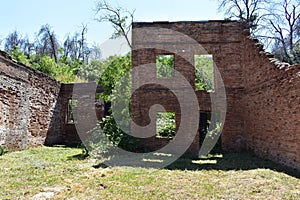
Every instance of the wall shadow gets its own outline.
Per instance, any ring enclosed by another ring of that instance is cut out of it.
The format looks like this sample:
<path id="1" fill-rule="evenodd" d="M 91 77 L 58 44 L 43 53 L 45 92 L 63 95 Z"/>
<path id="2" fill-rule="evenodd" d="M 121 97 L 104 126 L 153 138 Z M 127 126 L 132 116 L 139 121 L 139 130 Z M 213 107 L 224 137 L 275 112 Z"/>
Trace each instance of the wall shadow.
<path id="1" fill-rule="evenodd" d="M 206 157 L 198 158 L 186 156 L 187 155 L 183 156 L 176 161 L 169 165 L 163 168 L 169 170 L 188 170 L 192 171 L 201 170 L 220 170 L 224 171 L 237 170 L 244 170 L 265 169 L 269 169 L 273 171 L 281 172 L 294 177 L 300 178 L 300 171 L 276 163 L 267 159 L 264 159 L 257 156 L 254 153 L 246 151 L 242 151 L 244 152 L 218 154 L 210 155 Z M 103 168 L 108 167 L 106 162 L 100 162 L 99 164 L 92 166 L 95 168 Z M 122 167 L 123 166 L 136 167 L 131 163 L 121 163 L 119 162 L 116 166 Z M 114 157 L 110 158 L 113 164 Z M 158 156 L 156 160 L 161 160 Z M 165 158 L 161 158 L 162 161 Z"/>
<path id="2" fill-rule="evenodd" d="M 170 165 L 165 168 L 171 170 L 221 170 L 225 171 L 232 170 L 242 170 L 263 169 L 268 169 L 279 172 L 282 172 L 297 178 L 300 178 L 300 171 L 289 167 L 284 166 L 269 160 L 258 157 L 254 153 L 246 151 L 236 153 L 230 153 L 211 155 L 202 158 L 194 159 L 186 157 L 182 157 Z"/>

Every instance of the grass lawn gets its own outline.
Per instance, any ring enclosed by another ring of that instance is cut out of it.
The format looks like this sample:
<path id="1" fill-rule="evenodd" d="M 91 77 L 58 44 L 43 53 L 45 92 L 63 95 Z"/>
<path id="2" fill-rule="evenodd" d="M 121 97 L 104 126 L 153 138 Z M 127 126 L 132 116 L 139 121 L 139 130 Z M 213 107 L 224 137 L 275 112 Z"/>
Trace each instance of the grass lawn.
<path id="1" fill-rule="evenodd" d="M 95 167 L 97 161 L 90 158 L 81 159 L 82 148 L 52 147 L 40 147 L 32 149 L 8 153 L 0 157 L 0 199 L 42 199 L 46 196 L 50 199 L 181 199 L 300 199 L 300 181 L 298 172 L 281 167 L 267 160 L 260 159 L 249 153 L 217 155 L 198 160 L 180 159 L 165 169 L 151 169 L 127 167 Z"/>

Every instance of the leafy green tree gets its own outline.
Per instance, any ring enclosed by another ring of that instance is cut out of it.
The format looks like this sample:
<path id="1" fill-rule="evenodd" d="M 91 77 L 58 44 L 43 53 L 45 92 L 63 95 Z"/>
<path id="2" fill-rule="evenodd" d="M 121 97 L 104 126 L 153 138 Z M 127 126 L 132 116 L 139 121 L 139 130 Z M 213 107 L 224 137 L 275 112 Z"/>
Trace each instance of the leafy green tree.
<path id="1" fill-rule="evenodd" d="M 11 50 L 11 54 L 12 58 L 22 63 L 27 65 L 29 64 L 29 60 L 28 60 L 26 55 L 24 53 L 20 48 L 19 46 L 14 46 Z"/>
<path id="2" fill-rule="evenodd" d="M 105 61 L 96 60 L 92 60 L 87 64 L 83 64 L 80 69 L 79 72 L 79 77 L 88 81 L 94 81 L 98 82 L 100 80 L 102 73 L 103 73 L 106 66 L 106 65 Z"/>
<path id="3" fill-rule="evenodd" d="M 55 61 L 49 56 L 42 56 L 40 60 L 40 63 L 36 65 L 35 66 L 36 69 L 53 77 L 55 77 L 57 74 L 57 69 L 58 67 Z"/>
<path id="4" fill-rule="evenodd" d="M 5 42 L 5 50 L 11 54 L 13 59 L 23 63 L 36 69 L 62 82 L 68 83 L 69 82 L 79 81 L 82 82 L 83 80 L 78 77 L 77 74 L 79 70 L 83 65 L 87 65 L 89 50 L 86 41 L 85 35 L 87 31 L 87 27 L 83 26 L 81 34 L 76 34 L 76 37 L 72 39 L 71 45 L 66 45 L 62 48 L 60 48 L 58 39 L 54 32 L 48 24 L 42 26 L 38 33 L 35 43 L 30 43 L 27 37 L 23 38 L 17 31 L 15 31 L 7 36 Z M 99 55 L 99 50 L 97 50 L 96 54 Z M 71 47 L 74 49 L 67 49 Z M 71 46 L 75 44 L 75 47 Z"/>
<path id="5" fill-rule="evenodd" d="M 156 123 L 157 124 L 156 129 L 157 136 L 164 137 L 172 138 L 175 136 L 176 132 L 175 114 L 176 113 L 170 112 L 159 112 L 161 113 L 157 113 L 156 118 L 157 118 Z"/>
<path id="6" fill-rule="evenodd" d="M 124 56 L 118 56 L 110 57 L 106 60 L 102 61 L 95 61 L 95 70 L 98 66 L 99 73 L 101 70 L 101 77 L 98 84 L 104 86 L 105 90 L 99 97 L 107 102 L 111 102 L 114 107 L 114 110 L 109 110 L 111 111 L 110 115 L 105 117 L 101 123 L 102 130 L 96 128 L 91 138 L 91 141 L 88 141 L 87 148 L 88 150 L 91 145 L 95 148 L 91 150 L 90 154 L 95 155 L 95 152 L 101 157 L 102 154 L 106 152 L 108 148 L 111 150 L 111 143 L 123 149 L 130 151 L 135 151 L 141 148 L 141 144 L 139 139 L 129 135 L 128 134 L 130 123 L 130 119 L 126 113 L 128 108 L 118 107 L 121 105 L 130 105 L 131 85 L 131 74 L 129 71 L 131 68 L 131 53 Z M 109 142 L 103 137 L 103 133 L 105 135 Z M 115 118 L 116 111 L 119 117 Z M 92 141 L 95 137 L 97 142 Z M 115 89 L 118 88 L 118 91 Z"/>
<path id="7" fill-rule="evenodd" d="M 58 62 L 57 67 L 55 70 L 55 74 L 54 78 L 59 81 L 66 83 L 77 82 L 83 82 L 78 76 L 77 78 L 76 72 L 78 71 L 78 67 L 74 66 L 74 64 L 72 65 L 68 65 L 63 63 L 59 63 Z"/>
<path id="8" fill-rule="evenodd" d="M 99 83 L 99 85 L 103 85 L 105 89 L 101 96 L 105 101 L 109 102 L 111 101 L 111 97 L 112 91 L 115 87 L 120 78 L 124 76 L 132 67 L 131 62 L 131 54 L 127 54 L 126 56 L 118 56 L 120 57 L 113 56 L 104 61 L 104 69 L 105 69 L 101 76 Z"/>
<path id="9" fill-rule="evenodd" d="M 156 69 L 157 77 L 172 77 L 174 74 L 174 55 L 158 55 L 156 58 Z"/>
<path id="10" fill-rule="evenodd" d="M 196 56 L 195 57 L 195 86 L 196 90 L 205 90 L 209 92 L 212 92 L 214 89 L 214 70 L 213 65 L 214 65 L 212 56 L 206 55 L 198 55 Z"/>

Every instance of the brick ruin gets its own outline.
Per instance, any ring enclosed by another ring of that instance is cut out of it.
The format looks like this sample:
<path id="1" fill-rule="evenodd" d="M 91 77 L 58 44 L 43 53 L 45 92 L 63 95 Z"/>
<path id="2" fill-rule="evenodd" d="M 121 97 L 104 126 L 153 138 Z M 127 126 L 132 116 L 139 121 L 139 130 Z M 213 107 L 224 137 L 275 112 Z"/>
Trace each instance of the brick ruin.
<path id="1" fill-rule="evenodd" d="M 44 144 L 49 145 L 59 144 L 70 145 L 81 145 L 81 140 L 77 133 L 76 123 L 69 120 L 67 115 L 68 111 L 69 101 L 74 99 L 79 104 L 81 109 L 85 109 L 85 111 L 79 110 L 76 112 L 81 112 L 78 120 L 84 131 L 88 131 L 91 127 L 84 125 L 84 118 L 89 120 L 94 116 L 94 120 L 100 119 L 104 116 L 103 109 L 103 103 L 91 100 L 93 96 L 95 100 L 95 92 L 99 93 L 103 92 L 103 87 L 97 87 L 96 82 L 86 83 L 63 84 L 44 74 L 13 59 L 6 53 L 2 51 L 0 53 L 0 113 L 0 145 L 4 145 L 12 150 L 34 147 Z M 80 91 L 84 91 L 84 93 L 74 93 L 74 88 Z M 95 114 L 90 116 L 92 112 L 86 112 L 92 110 Z"/>
<path id="2" fill-rule="evenodd" d="M 44 144 L 46 138 L 53 112 L 55 106 L 59 97 L 60 88 L 61 84 L 48 76 L 13 60 L 5 52 L 1 52 L 0 57 L 0 107 L 0 144 L 6 146 L 10 149 L 23 149 L 32 146 L 36 146 Z"/>
<path id="3" fill-rule="evenodd" d="M 260 156 L 265 157 L 280 163 L 300 169 L 300 69 L 300 65 L 291 65 L 277 61 L 273 55 L 265 52 L 262 45 L 257 40 L 250 37 L 249 30 L 245 30 L 240 22 L 216 21 L 206 22 L 169 22 L 133 23 L 133 48 L 132 57 L 133 67 L 155 63 L 157 55 L 166 54 L 173 54 L 175 63 L 174 68 L 182 74 L 191 84 L 195 89 L 193 60 L 195 54 L 210 54 L 222 77 L 225 86 L 227 105 L 226 119 L 221 137 L 222 149 L 226 151 L 239 151 L 245 149 L 250 149 Z M 139 99 L 133 114 L 136 122 L 143 126 L 149 123 L 148 108 L 159 101 L 167 111 L 172 111 L 180 116 L 180 107 L 172 95 L 159 86 L 149 86 L 145 88 L 141 88 L 134 97 Z M 204 91 L 196 91 L 201 112 L 211 110 L 208 93 Z M 133 79 L 138 82 L 149 77 L 156 77 L 155 66 L 149 66 L 149 71 Z M 203 49 L 195 49 L 188 39 L 176 32 L 180 33 L 191 38 L 201 45 Z M 190 147 L 199 150 L 199 133 Z M 156 144 L 156 139 L 152 138 L 149 142 Z M 218 87 L 217 79 L 214 87 Z M 169 49 L 174 51 L 165 51 Z"/>
<path id="4" fill-rule="evenodd" d="M 225 86 L 227 106 L 226 119 L 221 137 L 222 150 L 229 151 L 253 150 L 257 155 L 300 170 L 300 66 L 282 63 L 275 59 L 273 55 L 265 52 L 262 45 L 255 39 L 250 37 L 249 30 L 245 30 L 242 23 L 231 21 L 204 21 L 202 22 L 169 22 L 133 23 L 132 50 L 132 59 L 133 67 L 155 63 L 157 55 L 168 54 L 174 55 L 175 70 L 181 73 L 195 89 L 193 60 L 195 54 L 211 54 L 220 73 Z M 74 84 L 63 84 L 56 81 L 46 75 L 13 60 L 5 52 L 0 53 L 0 112 L 0 144 L 4 144 L 11 149 L 18 149 L 45 144 L 80 144 L 80 139 L 77 134 L 75 123 L 68 123 L 67 111 L 70 99 L 77 99 L 78 103 L 90 104 L 85 106 L 95 108 L 95 102 L 89 100 L 95 98 L 95 91 L 99 93 L 104 89 L 94 83 Z M 132 98 L 133 105 L 132 114 L 133 120 L 140 125 L 149 125 L 149 108 L 154 104 L 160 104 L 168 111 L 175 112 L 177 127 L 180 122 L 177 117 L 181 114 L 180 106 L 173 93 L 159 86 L 150 85 L 137 89 Z M 195 91 L 199 104 L 199 111 L 211 111 L 210 93 L 204 91 Z M 203 48 L 194 50 L 184 37 L 174 42 L 174 30 L 194 40 Z M 167 140 L 152 137 L 147 139 L 148 148 L 159 148 L 166 144 Z M 137 77 L 133 77 L 133 85 L 150 75 L 155 78 L 155 67 L 149 66 L 149 70 Z M 193 152 L 198 152 L 200 147 L 200 136 L 199 131 L 188 151 Z M 84 127 L 84 120 L 88 120 L 90 116 L 79 110 L 83 128 L 81 132 L 89 129 L 91 127 Z M 73 96 L 74 87 L 79 87 L 86 93 Z M 98 106 L 97 116 L 99 120 L 103 115 L 102 104 Z M 171 32 L 154 32 L 158 28 L 162 28 Z M 215 88 L 220 85 L 216 79 Z M 136 31 L 143 29 L 142 35 Z M 178 52 L 170 51 L 177 48 Z"/>

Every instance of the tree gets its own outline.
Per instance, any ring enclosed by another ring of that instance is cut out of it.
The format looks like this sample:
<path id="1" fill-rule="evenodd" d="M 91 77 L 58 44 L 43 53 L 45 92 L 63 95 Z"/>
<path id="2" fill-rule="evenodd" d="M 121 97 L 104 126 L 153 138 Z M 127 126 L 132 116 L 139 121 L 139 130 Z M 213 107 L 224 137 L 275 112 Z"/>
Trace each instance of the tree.
<path id="1" fill-rule="evenodd" d="M 68 58 L 71 55 L 69 54 L 73 54 L 74 46 L 76 42 L 74 42 L 74 38 L 71 38 L 69 34 L 68 36 L 64 42 L 63 45 L 63 50 L 64 56 Z"/>
<path id="2" fill-rule="evenodd" d="M 128 110 L 121 105 L 130 105 L 130 98 L 125 98 L 131 96 L 131 73 L 127 73 L 132 68 L 131 61 L 131 53 L 124 56 L 112 56 L 103 61 L 93 60 L 99 66 L 98 71 L 101 67 L 102 74 L 98 84 L 104 86 L 105 91 L 98 96 L 108 104 L 110 103 L 114 106 L 114 110 L 110 110 L 110 114 L 104 118 L 98 127 L 91 131 L 91 137 L 86 141 L 84 143 L 90 155 L 102 156 L 107 152 L 113 151 L 112 144 L 128 151 L 142 151 L 142 145 L 141 140 L 130 135 L 128 132 L 130 124 L 130 119 L 124 114 Z M 122 116 L 115 118 L 114 112 Z"/>
<path id="3" fill-rule="evenodd" d="M 19 46 L 14 46 L 10 51 L 12 58 L 24 64 L 28 65 L 29 63 L 29 61 L 27 57 L 24 53 L 20 48 Z"/>
<path id="4" fill-rule="evenodd" d="M 266 5 L 268 2 L 268 0 L 218 0 L 219 2 L 219 10 L 221 10 L 225 9 L 225 14 L 229 16 L 229 19 L 235 19 L 240 21 L 245 22 L 246 26 L 245 28 L 247 28 L 253 31 L 257 29 L 261 20 L 263 19 L 263 17 L 267 15 L 265 12 Z"/>
<path id="5" fill-rule="evenodd" d="M 37 53 L 41 55 L 47 55 L 53 58 L 57 64 L 58 60 L 58 51 L 59 45 L 58 40 L 54 32 L 55 31 L 52 31 L 50 26 L 47 24 L 42 26 L 38 33 L 37 41 L 36 52 Z"/>
<path id="6" fill-rule="evenodd" d="M 226 10 L 226 14 L 231 18 L 237 19 L 246 23 L 246 28 L 250 28 L 252 34 L 263 42 L 267 47 L 272 46 L 272 53 L 274 53 L 275 57 L 283 61 L 291 63 L 296 63 L 300 60 L 299 56 L 300 54 L 299 50 L 300 28 L 300 0 L 281 0 L 281 2 L 273 0 L 219 0 L 219 8 L 222 8 Z"/>
<path id="7" fill-rule="evenodd" d="M 89 54 L 88 56 L 89 60 L 93 61 L 94 60 L 100 60 L 102 56 L 101 49 L 99 44 L 94 43 L 92 46 L 92 47 L 89 48 Z"/>
<path id="8" fill-rule="evenodd" d="M 105 61 L 95 60 L 96 59 L 92 60 L 87 64 L 82 65 L 79 71 L 79 77 L 80 77 L 88 81 L 97 81 L 97 83 L 100 79 L 101 75 L 103 72 L 105 68 Z"/>
<path id="9" fill-rule="evenodd" d="M 4 45 L 5 51 L 12 53 L 11 52 L 17 47 L 19 47 L 20 50 L 23 51 L 24 55 L 25 55 L 28 57 L 34 50 L 34 44 L 30 42 L 27 36 L 24 38 L 16 31 L 14 31 L 7 36 L 5 40 L 5 47 Z"/>
<path id="10" fill-rule="evenodd" d="M 271 34 L 272 32 L 272 37 L 275 41 L 273 47 L 273 53 L 281 60 L 291 63 L 295 63 L 300 62 L 299 52 L 300 30 L 300 1 L 292 0 L 283 0 L 283 2 L 281 3 L 274 4 L 275 9 L 273 10 L 272 17 L 268 20 Z"/>
<path id="11" fill-rule="evenodd" d="M 78 41 L 79 45 L 79 54 L 78 59 L 82 59 L 82 60 L 84 64 L 89 54 L 89 52 L 90 52 L 88 47 L 87 46 L 86 38 L 85 36 L 87 32 L 88 28 L 87 30 L 87 25 L 82 24 L 80 36 L 80 40 Z"/>
<path id="12" fill-rule="evenodd" d="M 174 55 L 158 55 L 156 58 L 156 65 L 157 77 L 172 77 L 174 74 Z"/>
<path id="13" fill-rule="evenodd" d="M 10 51 L 13 50 L 17 45 L 20 49 L 21 44 L 23 43 L 22 40 L 21 36 L 20 35 L 17 31 L 15 31 L 11 33 L 6 37 L 5 42 L 4 50 L 8 52 L 12 52 Z"/>
<path id="14" fill-rule="evenodd" d="M 83 64 L 84 63 L 87 63 L 89 58 L 90 50 L 88 46 L 86 41 L 87 25 L 82 24 L 80 34 L 79 32 L 75 32 L 74 36 L 72 38 L 69 34 L 66 40 L 64 41 L 63 45 L 64 49 L 63 50 L 65 57 L 68 57 L 72 59 L 73 60 L 81 60 Z"/>
<path id="15" fill-rule="evenodd" d="M 134 14 L 135 10 L 131 11 L 131 12 L 120 7 L 112 7 L 111 5 L 107 4 L 105 0 L 101 1 L 103 0 L 97 2 L 95 12 L 96 10 L 96 15 L 100 15 L 96 18 L 97 21 L 102 22 L 107 22 L 111 23 L 112 27 L 114 28 L 114 32 L 111 38 L 114 39 L 118 38 L 122 36 L 125 38 L 127 43 L 130 48 L 132 47 L 131 44 L 129 37 L 129 33 L 131 29 L 131 25 L 133 21 L 134 17 Z"/>
<path id="16" fill-rule="evenodd" d="M 100 79 L 99 84 L 100 85 L 104 86 L 104 92 L 102 93 L 102 97 L 105 101 L 109 102 L 111 101 L 111 97 L 112 91 L 115 87 L 118 80 L 122 77 L 132 68 L 131 61 L 131 54 L 127 54 L 126 56 L 117 56 L 119 57 L 113 56 L 109 57 L 108 59 L 104 61 L 104 67 L 105 71 L 102 74 Z"/>
<path id="17" fill-rule="evenodd" d="M 214 64 L 212 56 L 206 55 L 195 55 L 194 60 L 195 58 L 195 89 L 198 90 L 204 90 L 208 92 L 210 92 L 214 91 L 214 65 L 213 67 Z"/>

